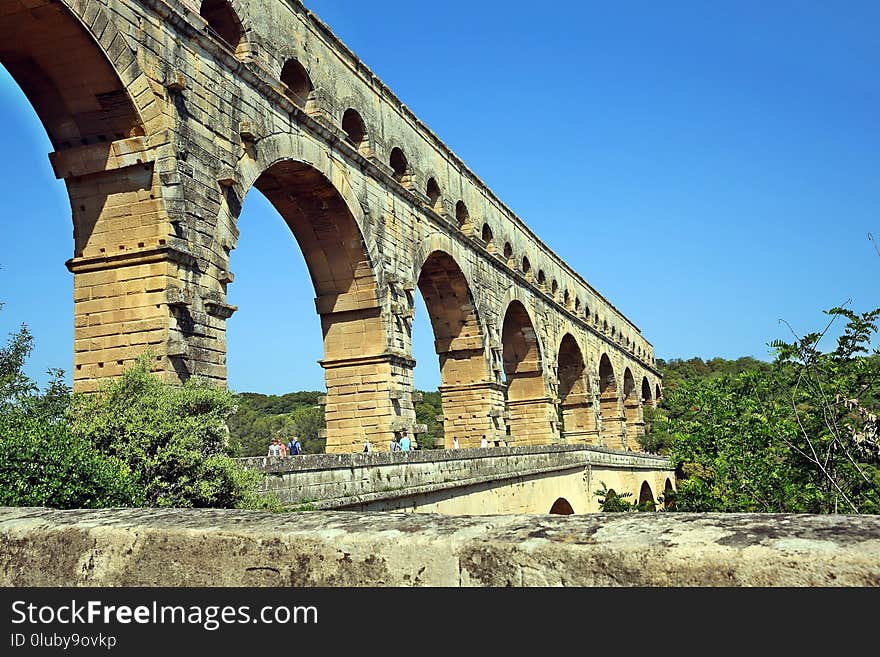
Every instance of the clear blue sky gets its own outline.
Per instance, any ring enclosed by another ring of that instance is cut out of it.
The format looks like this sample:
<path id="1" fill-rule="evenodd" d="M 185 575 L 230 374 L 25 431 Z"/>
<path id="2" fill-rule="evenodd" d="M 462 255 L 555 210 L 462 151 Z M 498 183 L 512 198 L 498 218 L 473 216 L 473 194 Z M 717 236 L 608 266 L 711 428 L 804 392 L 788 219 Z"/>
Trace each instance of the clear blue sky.
<path id="1" fill-rule="evenodd" d="M 822 310 L 849 300 L 859 312 L 880 306 L 880 258 L 866 235 L 880 237 L 880 2 L 578 2 L 528 3 L 448 0 L 438 3 L 307 0 L 307 5 L 552 248 L 635 323 L 662 358 L 768 356 L 767 341 L 789 335 L 780 318 L 803 334 L 824 326 Z M 0 302 L 0 340 L 25 321 L 37 340 L 27 371 L 42 381 L 48 367 L 72 368 L 72 277 L 62 265 L 72 254 L 72 226 L 63 183 L 54 179 L 46 157 L 50 143 L 20 90 L 0 67 L 0 141 L 4 155 L 0 162 Z M 241 308 L 229 322 L 229 386 L 238 391 L 282 392 L 323 387 L 320 328 L 302 255 L 280 218 L 256 191 L 246 198 L 239 247 L 233 253 L 230 301 Z M 430 328 L 420 299 L 414 332 L 417 386 L 430 390 L 440 383 Z"/>

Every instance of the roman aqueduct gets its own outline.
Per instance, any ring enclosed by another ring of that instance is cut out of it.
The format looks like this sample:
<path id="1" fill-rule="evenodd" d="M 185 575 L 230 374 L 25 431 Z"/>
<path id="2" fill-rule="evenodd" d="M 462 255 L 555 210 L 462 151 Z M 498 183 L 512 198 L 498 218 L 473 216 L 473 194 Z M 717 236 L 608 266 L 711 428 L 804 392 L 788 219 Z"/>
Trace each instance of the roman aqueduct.
<path id="1" fill-rule="evenodd" d="M 155 370 L 174 382 L 197 374 L 222 384 L 226 381 L 226 323 L 237 309 L 227 303 L 227 286 L 234 283 L 229 259 L 238 237 L 237 220 L 245 195 L 254 187 L 269 199 L 299 242 L 310 273 L 323 332 L 328 453 L 359 451 L 365 434 L 384 443 L 400 428 L 415 428 L 411 327 L 416 290 L 422 294 L 432 322 L 441 371 L 446 447 L 457 436 L 462 447 L 475 447 L 483 437 L 515 446 L 560 443 L 632 448 L 643 429 L 643 407 L 655 404 L 662 391 L 652 346 L 632 323 L 555 254 L 516 216 L 316 17 L 295 0 L 1 0 L 0 26 L 9 37 L 0 44 L 0 60 L 24 90 L 49 134 L 55 152 L 49 154 L 56 175 L 66 181 L 73 216 L 74 252 L 67 264 L 75 279 L 74 388 L 92 392 L 103 378 L 116 375 L 149 347 L 156 355 Z"/>

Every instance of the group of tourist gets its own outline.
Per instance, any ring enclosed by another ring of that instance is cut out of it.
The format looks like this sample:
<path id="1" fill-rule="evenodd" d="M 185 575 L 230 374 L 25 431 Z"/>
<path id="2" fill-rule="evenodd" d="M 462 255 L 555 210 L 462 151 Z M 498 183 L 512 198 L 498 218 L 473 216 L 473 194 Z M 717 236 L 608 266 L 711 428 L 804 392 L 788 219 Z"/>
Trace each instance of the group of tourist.
<path id="1" fill-rule="evenodd" d="M 273 438 L 270 443 L 268 453 L 268 457 L 284 457 L 302 454 L 303 450 L 302 445 L 298 437 L 294 436 L 286 443 L 277 437 Z"/>
<path id="2" fill-rule="evenodd" d="M 279 438 L 273 438 L 269 450 L 269 456 L 288 456 L 302 453 L 302 448 L 298 439 L 294 437 L 286 446 Z M 405 452 L 418 450 L 419 446 L 416 440 L 410 437 L 407 429 L 403 429 L 399 434 L 395 434 L 389 446 L 390 452 Z M 368 453 L 373 451 L 373 445 L 368 438 L 364 440 L 362 452 Z M 480 444 L 480 448 L 487 448 L 490 444 L 484 435 Z M 453 437 L 452 449 L 459 449 L 459 442 L 457 437 Z M 499 441 L 495 441 L 495 447 L 501 446 Z M 504 441 L 504 447 L 508 442 Z"/>
<path id="3" fill-rule="evenodd" d="M 390 444 L 390 452 L 406 452 L 418 449 L 419 447 L 417 442 L 409 437 L 407 429 L 403 429 L 400 433 L 400 435 L 395 434 L 395 435 Z"/>

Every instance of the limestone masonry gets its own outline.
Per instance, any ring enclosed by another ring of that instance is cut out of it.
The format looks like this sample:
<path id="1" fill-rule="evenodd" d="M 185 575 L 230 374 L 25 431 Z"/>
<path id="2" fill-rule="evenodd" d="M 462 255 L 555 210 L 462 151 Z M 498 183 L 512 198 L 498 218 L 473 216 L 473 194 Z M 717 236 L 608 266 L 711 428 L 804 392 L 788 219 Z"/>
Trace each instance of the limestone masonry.
<path id="1" fill-rule="evenodd" d="M 603 484 L 617 494 L 631 493 L 633 503 L 650 503 L 661 509 L 668 491 L 675 489 L 675 473 L 667 458 L 640 453 L 628 453 L 584 445 L 546 445 L 502 448 L 359 453 L 306 455 L 292 458 L 262 457 L 238 459 L 242 464 L 264 474 L 263 491 L 272 493 L 288 506 L 297 509 L 336 509 L 370 511 L 403 510 L 417 512 L 435 512 L 450 515 L 477 514 L 566 514 L 601 511 L 595 491 Z"/>
<path id="2" fill-rule="evenodd" d="M 415 429 L 411 327 L 416 289 L 422 293 L 432 322 L 441 370 L 446 447 L 457 437 L 462 448 L 478 446 L 483 436 L 517 446 L 560 443 L 630 448 L 643 430 L 643 407 L 656 403 L 662 388 L 651 345 L 631 322 L 538 239 L 320 20 L 294 0 L 0 0 L 0 26 L 9 37 L 0 43 L 0 60 L 24 90 L 47 130 L 55 151 L 49 156 L 56 175 L 66 181 L 72 211 L 75 252 L 67 264 L 75 279 L 74 389 L 93 392 L 104 378 L 115 376 L 148 348 L 155 353 L 154 369 L 171 382 L 197 375 L 226 383 L 226 323 L 237 309 L 227 303 L 227 287 L 235 281 L 229 260 L 238 238 L 237 220 L 246 194 L 255 187 L 271 201 L 295 236 L 308 264 L 323 332 L 328 453 L 359 451 L 365 435 L 383 445 L 401 428 Z M 565 432 L 556 418 L 560 406 Z"/>
<path id="3" fill-rule="evenodd" d="M 726 586 L 880 586 L 880 515 L 614 513 L 568 516 L 449 516 L 394 513 L 310 512 L 285 514 L 215 509 L 121 509 L 64 511 L 28 508 L 0 508 L 0 586 L 402 586 Z"/>

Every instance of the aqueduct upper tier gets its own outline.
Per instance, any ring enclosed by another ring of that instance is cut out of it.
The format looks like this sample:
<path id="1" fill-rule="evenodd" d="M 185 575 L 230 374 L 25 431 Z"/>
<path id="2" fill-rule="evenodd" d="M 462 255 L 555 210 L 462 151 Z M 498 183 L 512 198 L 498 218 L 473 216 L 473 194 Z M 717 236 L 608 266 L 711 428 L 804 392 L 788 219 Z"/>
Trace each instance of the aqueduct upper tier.
<path id="1" fill-rule="evenodd" d="M 414 428 L 411 327 L 416 289 L 423 295 L 435 334 L 447 446 L 457 437 L 462 447 L 477 446 L 483 436 L 516 445 L 562 442 L 628 447 L 643 429 L 642 409 L 660 397 L 660 381 L 652 347 L 630 321 L 537 238 L 317 17 L 295 0 L 0 0 L 0 26 L 9 37 L 0 44 L 0 60 L 20 85 L 41 118 L 53 145 L 52 166 L 67 185 L 73 217 L 74 252 L 67 264 L 75 279 L 74 388 L 92 392 L 104 377 L 115 376 L 148 348 L 157 356 L 153 367 L 170 381 L 198 375 L 223 384 L 226 379 L 226 323 L 234 312 L 225 295 L 233 279 L 229 258 L 238 238 L 237 220 L 246 194 L 255 187 L 270 200 L 299 242 L 310 273 L 323 332 L 328 452 L 359 451 L 365 434 L 382 443 L 403 427 Z"/>

